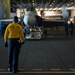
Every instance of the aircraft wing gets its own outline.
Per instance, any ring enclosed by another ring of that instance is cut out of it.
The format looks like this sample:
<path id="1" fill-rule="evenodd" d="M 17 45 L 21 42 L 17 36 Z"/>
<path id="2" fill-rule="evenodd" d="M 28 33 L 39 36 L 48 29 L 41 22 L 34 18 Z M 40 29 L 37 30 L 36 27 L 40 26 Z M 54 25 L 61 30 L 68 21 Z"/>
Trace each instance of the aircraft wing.
<path id="1" fill-rule="evenodd" d="M 12 20 L 14 19 L 4 19 L 0 20 L 0 22 L 9 22 L 9 23 L 14 21 Z M 20 21 L 20 19 L 17 20 Z"/>
<path id="2" fill-rule="evenodd" d="M 1 22 L 13 22 L 13 19 L 3 19 L 1 20 L 0 21 Z"/>

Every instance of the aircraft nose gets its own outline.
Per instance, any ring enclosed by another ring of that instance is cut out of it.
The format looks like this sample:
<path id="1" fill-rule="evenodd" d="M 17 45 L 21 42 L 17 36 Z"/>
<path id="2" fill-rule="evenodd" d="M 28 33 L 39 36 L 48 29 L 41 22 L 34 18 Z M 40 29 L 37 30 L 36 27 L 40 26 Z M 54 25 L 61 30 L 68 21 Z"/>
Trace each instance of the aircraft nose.
<path id="1" fill-rule="evenodd" d="M 27 20 L 27 25 L 29 25 L 29 20 Z"/>

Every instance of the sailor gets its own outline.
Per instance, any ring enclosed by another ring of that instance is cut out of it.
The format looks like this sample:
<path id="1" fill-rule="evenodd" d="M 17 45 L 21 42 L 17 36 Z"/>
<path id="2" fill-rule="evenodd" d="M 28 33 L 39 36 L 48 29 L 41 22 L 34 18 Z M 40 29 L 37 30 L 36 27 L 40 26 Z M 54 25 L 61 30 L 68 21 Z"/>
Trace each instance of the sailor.
<path id="1" fill-rule="evenodd" d="M 13 71 L 11 72 L 16 73 L 18 70 L 18 61 L 20 50 L 22 44 L 24 44 L 25 38 L 24 40 L 24 35 L 22 30 L 22 26 L 19 24 L 18 23 L 18 17 L 16 16 L 14 16 L 14 22 L 9 24 L 6 29 L 4 34 L 4 38 L 5 46 L 8 47 L 8 70 L 9 72 Z"/>
<path id="2" fill-rule="evenodd" d="M 72 20 L 69 25 L 69 29 L 71 36 L 73 36 L 73 32 L 74 24 L 73 25 Z"/>
<path id="3" fill-rule="evenodd" d="M 65 20 L 64 25 L 64 27 L 65 35 L 68 36 L 68 24 Z"/>

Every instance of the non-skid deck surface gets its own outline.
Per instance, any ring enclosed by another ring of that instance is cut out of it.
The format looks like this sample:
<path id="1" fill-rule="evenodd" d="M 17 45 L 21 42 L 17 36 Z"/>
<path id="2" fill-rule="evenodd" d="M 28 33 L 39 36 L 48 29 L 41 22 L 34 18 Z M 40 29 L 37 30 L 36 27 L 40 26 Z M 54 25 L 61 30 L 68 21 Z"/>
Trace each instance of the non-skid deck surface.
<path id="1" fill-rule="evenodd" d="M 69 72 L 69 71 L 74 72 L 75 70 L 75 40 L 74 36 L 72 39 L 72 37 L 68 38 L 62 37 L 44 37 L 40 40 L 26 40 L 24 45 L 21 47 L 21 51 L 19 57 L 19 68 L 22 73 L 22 71 L 25 72 L 31 72 L 35 71 L 46 72 L 44 71 L 53 72 L 59 72 L 63 71 L 62 72 L 66 71 Z M 8 48 L 4 47 L 4 44 L 3 37 L 0 37 L 0 72 L 7 72 L 6 74 L 8 73 L 7 70 L 8 62 L 8 58 L 7 49 Z"/>

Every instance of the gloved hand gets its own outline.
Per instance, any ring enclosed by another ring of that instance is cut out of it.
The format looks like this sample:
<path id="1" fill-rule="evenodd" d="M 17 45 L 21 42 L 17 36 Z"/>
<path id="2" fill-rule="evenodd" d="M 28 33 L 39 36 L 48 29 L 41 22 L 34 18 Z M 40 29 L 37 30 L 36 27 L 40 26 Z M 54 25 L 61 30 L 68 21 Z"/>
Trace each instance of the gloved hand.
<path id="1" fill-rule="evenodd" d="M 6 41 L 4 44 L 5 47 L 8 47 L 8 43 Z"/>
<path id="2" fill-rule="evenodd" d="M 22 46 L 25 42 L 21 42 Z"/>
<path id="3" fill-rule="evenodd" d="M 21 47 L 24 43 L 25 42 L 20 42 L 19 44 L 19 48 L 21 48 Z"/>

